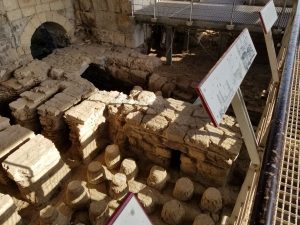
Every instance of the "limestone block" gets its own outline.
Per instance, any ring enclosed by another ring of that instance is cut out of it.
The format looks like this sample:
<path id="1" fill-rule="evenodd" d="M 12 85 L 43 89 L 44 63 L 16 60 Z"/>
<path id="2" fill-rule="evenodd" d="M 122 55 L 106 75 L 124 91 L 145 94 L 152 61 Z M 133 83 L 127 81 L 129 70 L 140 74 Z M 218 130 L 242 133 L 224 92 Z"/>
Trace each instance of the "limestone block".
<path id="1" fill-rule="evenodd" d="M 64 9 L 64 5 L 62 1 L 61 0 L 57 0 L 59 1 L 50 2 L 50 9 L 54 11 L 57 10 L 59 10 Z"/>
<path id="2" fill-rule="evenodd" d="M 216 213 L 222 209 L 222 197 L 220 192 L 218 189 L 211 187 L 207 189 L 206 189 L 202 196 L 200 204 L 202 210 L 206 210 L 212 213 Z"/>
<path id="3" fill-rule="evenodd" d="M 16 9 L 20 6 L 18 6 L 18 1 L 16 0 L 3 0 L 3 3 L 6 11 L 11 11 Z"/>
<path id="4" fill-rule="evenodd" d="M 3 158 L 14 151 L 15 150 L 21 145 L 28 141 L 35 136 L 33 132 L 32 131 L 22 127 L 19 125 L 13 125 L 4 130 L 0 132 L 0 141 L 1 139 L 0 146 L 0 159 Z"/>
<path id="5" fill-rule="evenodd" d="M 154 116 L 152 115 L 145 115 L 143 119 L 143 127 L 149 131 L 150 132 L 156 133 L 160 133 L 168 126 L 169 122 L 163 117 L 159 115 Z"/>
<path id="6" fill-rule="evenodd" d="M 50 7 L 49 3 L 44 3 L 42 4 L 38 4 L 36 7 L 36 13 L 39 13 L 38 16 L 40 20 L 42 23 L 45 22 L 46 22 L 46 18 L 45 14 L 41 13 L 43 12 L 50 11 Z M 44 16 L 44 18 L 41 17 Z"/>
<path id="7" fill-rule="evenodd" d="M 197 173 L 197 169 L 195 161 L 194 163 L 191 158 L 186 156 L 185 154 L 181 154 L 180 158 L 181 164 L 180 163 L 180 168 L 184 173 L 191 174 L 195 174 Z"/>
<path id="8" fill-rule="evenodd" d="M 211 218 L 209 214 L 199 214 L 195 219 L 193 223 L 193 225 L 200 225 L 204 224 L 207 225 L 215 225 L 215 223 L 213 219 Z"/>
<path id="9" fill-rule="evenodd" d="M 179 201 L 175 200 L 171 200 L 171 201 L 165 203 L 162 210 L 161 215 L 162 218 L 165 223 L 172 225 L 181 224 L 184 218 L 185 214 L 185 210 L 183 206 Z"/>
<path id="10" fill-rule="evenodd" d="M 143 115 L 144 116 L 142 112 L 138 111 L 134 112 L 132 112 L 127 115 L 125 119 L 128 125 L 137 126 L 139 126 L 141 123 L 143 119 Z"/>
<path id="11" fill-rule="evenodd" d="M 22 8 L 30 6 L 36 5 L 36 1 L 34 0 L 18 0 L 20 8 L 21 7 Z"/>
<path id="12" fill-rule="evenodd" d="M 173 190 L 173 196 L 177 199 L 182 201 L 186 201 L 190 199 L 191 199 L 192 196 L 194 191 L 194 186 L 192 181 L 187 177 L 182 177 L 176 181 L 175 186 Z"/>
<path id="13" fill-rule="evenodd" d="M 188 127 L 183 125 L 179 125 L 176 123 L 171 123 L 165 131 L 165 137 L 169 140 L 179 142 L 184 142 L 184 138 L 186 134 L 189 129 Z"/>
<path id="14" fill-rule="evenodd" d="M 57 150 L 52 142 L 41 135 L 37 135 L 24 144 L 11 154 L 3 161 L 2 166 L 9 176 L 12 179 L 16 182 L 23 196 L 33 203 L 39 204 L 48 200 L 62 183 L 63 180 L 66 179 L 69 174 L 70 170 L 62 160 Z M 35 154 L 32 154 L 32 149 L 34 149 Z"/>
<path id="15" fill-rule="evenodd" d="M 32 6 L 32 7 L 21 8 L 21 10 L 24 18 L 25 17 L 26 17 L 34 15 L 36 13 L 35 9 L 36 8 Z"/>
<path id="16" fill-rule="evenodd" d="M 9 127 L 10 125 L 10 119 L 5 117 L 0 116 L 0 131 L 2 131 Z"/>
<path id="17" fill-rule="evenodd" d="M 7 17 L 9 21 L 14 21 L 22 18 L 22 13 L 20 9 L 18 9 L 11 11 L 7 12 Z"/>
<path id="18" fill-rule="evenodd" d="M 205 151 L 206 150 L 208 149 L 210 141 L 210 137 L 208 132 L 202 128 L 203 129 L 192 129 L 188 131 L 186 136 L 184 140 L 185 140 L 185 144 L 186 143 L 189 145 L 191 145 L 201 149 Z"/>
<path id="19" fill-rule="evenodd" d="M 22 223 L 21 217 L 19 215 L 17 211 L 17 208 L 11 196 L 2 194 L 0 192 L 0 203 L 1 201 L 0 208 L 0 223 L 4 225 L 21 225 Z"/>

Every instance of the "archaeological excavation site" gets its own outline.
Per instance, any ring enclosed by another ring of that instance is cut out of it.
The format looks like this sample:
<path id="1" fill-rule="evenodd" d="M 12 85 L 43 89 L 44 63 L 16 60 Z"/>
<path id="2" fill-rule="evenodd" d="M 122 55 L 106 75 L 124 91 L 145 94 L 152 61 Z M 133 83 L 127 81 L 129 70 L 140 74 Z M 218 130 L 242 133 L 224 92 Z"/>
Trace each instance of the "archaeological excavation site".
<path id="1" fill-rule="evenodd" d="M 300 61 L 299 35 L 300 31 L 300 6 L 297 0 L 134 0 L 0 0 L 0 225 L 201 225 L 287 225 L 300 223 Z"/>

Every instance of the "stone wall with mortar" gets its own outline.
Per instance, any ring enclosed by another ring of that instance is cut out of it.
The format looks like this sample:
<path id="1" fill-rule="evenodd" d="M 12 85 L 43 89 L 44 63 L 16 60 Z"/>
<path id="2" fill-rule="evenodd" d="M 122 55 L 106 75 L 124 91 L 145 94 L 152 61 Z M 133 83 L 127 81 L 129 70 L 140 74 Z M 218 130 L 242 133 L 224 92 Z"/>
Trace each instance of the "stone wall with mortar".
<path id="1" fill-rule="evenodd" d="M 81 23 L 85 30 L 89 32 L 100 42 L 108 43 L 119 46 L 124 46 L 128 47 L 133 48 L 140 46 L 144 41 L 144 30 L 142 25 L 136 25 L 131 17 L 130 19 L 131 11 L 131 2 L 128 0 L 104 0 L 100 1 L 94 0 L 77 0 L 75 6 L 76 12 L 76 16 L 78 19 L 78 23 Z"/>
<path id="2" fill-rule="evenodd" d="M 31 58 L 31 52 L 30 48 L 31 42 L 31 38 L 36 29 L 42 24 L 46 22 L 53 22 L 58 24 L 64 28 L 66 32 L 72 40 L 74 33 L 74 20 L 75 22 L 74 9 L 72 0 L 0 0 L 0 68 L 0 81 L 5 80 L 10 72 L 21 64 L 24 58 L 26 59 Z"/>

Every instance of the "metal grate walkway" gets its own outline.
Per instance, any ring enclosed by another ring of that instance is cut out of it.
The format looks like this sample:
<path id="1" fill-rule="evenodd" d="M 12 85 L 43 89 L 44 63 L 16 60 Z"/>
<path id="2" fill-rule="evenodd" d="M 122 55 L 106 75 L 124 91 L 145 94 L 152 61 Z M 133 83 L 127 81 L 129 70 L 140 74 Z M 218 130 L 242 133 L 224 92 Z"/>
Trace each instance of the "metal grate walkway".
<path id="1" fill-rule="evenodd" d="M 289 105 L 288 119 L 287 124 L 285 138 L 285 148 L 283 153 L 284 155 L 282 163 L 282 167 L 280 176 L 279 191 L 277 198 L 277 206 L 276 208 L 274 224 L 279 225 L 295 225 L 300 224 L 300 44 L 296 54 L 296 59 L 294 67 L 292 85 L 291 95 Z"/>
<path id="2" fill-rule="evenodd" d="M 191 6 L 189 2 L 165 1 L 161 2 L 157 2 L 155 10 L 154 9 L 154 5 L 145 5 L 141 4 L 140 0 L 135 0 L 133 5 L 134 11 L 134 15 L 137 21 L 145 22 L 149 22 L 153 16 L 155 11 L 158 22 L 166 24 L 168 23 L 172 23 L 172 25 L 179 25 L 183 24 L 190 19 L 194 21 L 193 26 L 200 27 L 220 28 L 220 26 L 224 27 L 232 22 L 235 26 L 235 29 L 242 29 L 246 27 L 250 30 L 261 30 L 260 26 L 259 11 L 263 8 L 260 6 L 236 5 L 233 9 L 233 6 L 229 4 L 195 3 L 193 5 L 192 14 L 191 11 Z M 286 8 L 285 12 L 283 12 L 282 18 L 276 22 L 275 27 L 284 28 L 287 26 L 288 20 L 292 10 L 291 8 Z M 282 8 L 278 6 L 276 9 L 279 15 L 281 14 Z"/>

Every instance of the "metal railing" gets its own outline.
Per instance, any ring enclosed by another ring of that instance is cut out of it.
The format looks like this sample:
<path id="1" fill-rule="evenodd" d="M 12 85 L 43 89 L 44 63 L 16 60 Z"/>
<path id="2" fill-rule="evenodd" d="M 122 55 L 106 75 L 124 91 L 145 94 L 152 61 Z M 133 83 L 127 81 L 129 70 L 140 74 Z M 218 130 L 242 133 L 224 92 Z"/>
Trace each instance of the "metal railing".
<path id="1" fill-rule="evenodd" d="M 282 163 L 284 160 L 284 155 L 285 139 L 289 108 L 289 102 L 291 97 L 292 87 L 292 83 L 295 61 L 296 52 L 298 48 L 300 28 L 300 4 L 296 3 L 294 19 L 292 25 L 286 57 L 284 65 L 277 99 L 271 123 L 270 133 L 269 134 L 266 147 L 264 154 L 262 166 L 259 179 L 257 191 L 251 217 L 250 224 L 259 224 L 270 225 L 277 224 L 275 220 L 274 220 L 276 211 L 277 213 L 276 205 L 280 183 L 280 172 L 282 169 Z M 286 224 L 292 224 L 291 222 Z"/>

